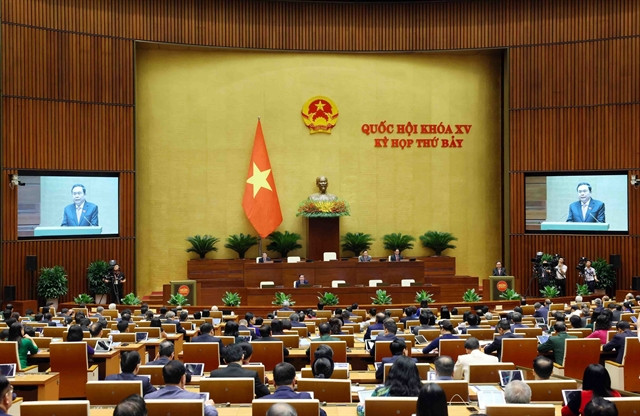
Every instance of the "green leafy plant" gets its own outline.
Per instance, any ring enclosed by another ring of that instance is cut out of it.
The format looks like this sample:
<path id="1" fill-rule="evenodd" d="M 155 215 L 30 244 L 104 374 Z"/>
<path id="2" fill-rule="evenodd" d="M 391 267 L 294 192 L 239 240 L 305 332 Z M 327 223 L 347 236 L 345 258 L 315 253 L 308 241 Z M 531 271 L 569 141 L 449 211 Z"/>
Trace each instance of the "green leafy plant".
<path id="1" fill-rule="evenodd" d="M 200 259 L 204 259 L 207 253 L 211 251 L 215 251 L 219 250 L 215 246 L 219 241 L 219 239 L 215 237 L 206 234 L 202 236 L 198 235 L 188 237 L 186 240 L 191 243 L 192 247 L 187 248 L 185 252 L 194 252 L 198 254 Z"/>
<path id="2" fill-rule="evenodd" d="M 96 260 L 90 264 L 87 270 L 88 287 L 89 293 L 95 294 L 105 294 L 109 292 L 109 289 L 107 283 L 105 283 L 103 279 L 108 273 L 109 269 L 109 265 L 106 261 L 100 260 Z"/>
<path id="3" fill-rule="evenodd" d="M 54 266 L 50 268 L 44 267 L 41 270 L 37 285 L 37 292 L 38 296 L 47 299 L 57 299 L 67 294 L 68 292 L 68 281 L 66 272 L 62 266 Z"/>
<path id="4" fill-rule="evenodd" d="M 290 305 L 294 305 L 295 303 L 296 302 L 292 300 L 292 295 L 288 294 L 286 294 L 283 292 L 275 292 L 274 296 L 274 300 L 272 302 L 273 305 L 281 306 L 282 305 L 286 302 Z"/>
<path id="5" fill-rule="evenodd" d="M 125 305 L 138 305 L 142 303 L 141 299 L 136 296 L 133 292 L 131 292 L 121 299 L 121 303 Z"/>
<path id="6" fill-rule="evenodd" d="M 177 293 L 173 295 L 172 294 L 168 302 L 170 305 L 179 306 L 183 306 L 188 304 L 188 298 L 179 293 Z"/>
<path id="7" fill-rule="evenodd" d="M 464 292 L 463 297 L 463 301 L 466 302 L 477 302 L 481 300 L 481 299 L 478 293 L 472 288 L 473 289 L 468 289 Z"/>
<path id="8" fill-rule="evenodd" d="M 592 262 L 592 266 L 596 271 L 596 275 L 598 279 L 598 282 L 596 282 L 595 287 L 599 289 L 606 289 L 614 287 L 616 283 L 617 278 L 615 268 L 604 259 L 600 258 Z"/>
<path id="9" fill-rule="evenodd" d="M 503 292 L 499 295 L 500 298 L 506 300 L 517 300 L 521 299 L 521 295 L 519 294 L 513 289 L 508 288 Z"/>
<path id="10" fill-rule="evenodd" d="M 271 242 L 267 245 L 267 250 L 279 253 L 283 258 L 288 256 L 289 252 L 302 248 L 302 246 L 297 242 L 301 239 L 301 235 L 296 233 L 290 233 L 287 231 L 283 232 L 275 231 L 268 236 L 268 238 Z"/>
<path id="11" fill-rule="evenodd" d="M 241 296 L 236 292 L 232 292 L 226 291 L 221 299 L 222 303 L 226 306 L 232 307 L 236 307 L 240 305 L 241 301 Z"/>
<path id="12" fill-rule="evenodd" d="M 324 305 L 329 306 L 337 305 L 339 302 L 339 297 L 334 294 L 330 292 L 324 292 L 324 294 L 319 292 L 319 296 L 317 296 L 318 301 L 323 303 Z"/>
<path id="13" fill-rule="evenodd" d="M 556 286 L 552 285 L 546 285 L 548 286 L 544 286 L 544 288 L 540 290 L 540 293 L 546 298 L 551 298 L 558 297 L 560 293 L 559 290 Z"/>
<path id="14" fill-rule="evenodd" d="M 552 254 L 547 253 L 543 253 L 543 254 L 541 257 L 541 262 L 552 262 L 554 257 Z"/>
<path id="15" fill-rule="evenodd" d="M 420 290 L 422 291 L 416 292 L 415 302 L 420 303 L 426 301 L 429 303 L 434 303 L 435 299 L 433 298 L 433 294 L 428 292 L 425 290 Z"/>
<path id="16" fill-rule="evenodd" d="M 227 242 L 224 247 L 232 250 L 238 253 L 239 259 L 244 259 L 247 251 L 252 247 L 258 244 L 258 238 L 252 235 L 240 233 L 231 235 L 227 238 Z"/>
<path id="17" fill-rule="evenodd" d="M 406 249 L 412 249 L 414 246 L 412 242 L 416 240 L 413 236 L 405 234 L 399 233 L 391 233 L 383 236 L 383 244 L 385 249 L 393 251 L 398 248 L 401 254 Z"/>
<path id="18" fill-rule="evenodd" d="M 576 286 L 576 295 L 579 296 L 585 296 L 590 294 L 587 284 L 581 284 L 577 283 Z"/>
<path id="19" fill-rule="evenodd" d="M 94 298 L 87 294 L 83 293 L 81 294 L 80 294 L 76 297 L 74 297 L 74 302 L 79 305 L 82 304 L 89 304 L 94 302 Z"/>
<path id="20" fill-rule="evenodd" d="M 354 256 L 358 256 L 363 251 L 369 249 L 371 245 L 374 240 L 370 234 L 362 233 L 351 233 L 349 232 L 341 237 L 341 246 L 343 251 L 348 251 L 354 253 Z"/>
<path id="21" fill-rule="evenodd" d="M 436 256 L 440 256 L 442 252 L 448 249 L 454 249 L 457 247 L 455 245 L 449 244 L 453 241 L 457 241 L 457 238 L 450 233 L 446 232 L 432 231 L 427 231 L 426 233 L 419 237 L 422 243 L 423 247 L 428 248 L 434 251 Z"/>
<path id="22" fill-rule="evenodd" d="M 373 304 L 380 305 L 384 305 L 391 304 L 392 302 L 392 298 L 389 294 L 388 296 L 386 290 L 379 289 L 375 291 L 376 296 L 375 297 L 371 297 L 372 301 Z"/>

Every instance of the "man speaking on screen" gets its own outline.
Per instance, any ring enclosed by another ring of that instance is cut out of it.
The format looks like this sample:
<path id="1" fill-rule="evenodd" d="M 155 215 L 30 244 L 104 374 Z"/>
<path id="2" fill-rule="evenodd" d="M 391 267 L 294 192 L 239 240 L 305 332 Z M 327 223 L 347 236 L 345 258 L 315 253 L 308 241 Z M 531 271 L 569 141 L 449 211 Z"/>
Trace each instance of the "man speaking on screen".
<path id="1" fill-rule="evenodd" d="M 84 185 L 80 184 L 74 184 L 72 187 L 72 191 L 73 203 L 66 206 L 64 210 L 63 218 L 61 226 L 98 226 L 98 206 L 92 203 L 86 201 L 86 190 Z"/>
<path id="2" fill-rule="evenodd" d="M 605 204 L 601 201 L 596 200 L 591 198 L 591 194 L 592 188 L 590 184 L 585 182 L 580 182 L 577 187 L 578 196 L 579 200 L 570 204 L 567 222 L 592 222 L 605 223 Z"/>

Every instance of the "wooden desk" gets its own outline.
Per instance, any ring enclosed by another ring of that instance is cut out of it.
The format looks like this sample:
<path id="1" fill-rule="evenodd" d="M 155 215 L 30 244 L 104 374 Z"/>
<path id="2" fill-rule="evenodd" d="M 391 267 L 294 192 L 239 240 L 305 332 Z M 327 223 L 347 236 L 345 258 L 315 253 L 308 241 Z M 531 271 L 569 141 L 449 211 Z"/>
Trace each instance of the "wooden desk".
<path id="1" fill-rule="evenodd" d="M 21 397 L 26 401 L 34 401 L 55 400 L 59 400 L 59 391 L 60 375 L 55 371 L 50 373 L 18 373 L 15 378 L 10 379 L 10 383 L 14 386 L 14 390 L 17 396 Z M 34 386 L 38 387 L 34 392 L 33 388 Z"/>
<path id="2" fill-rule="evenodd" d="M 112 351 L 104 352 L 96 352 L 92 357 L 92 362 L 98 366 L 99 372 L 99 379 L 102 380 L 108 375 L 120 373 L 120 351 L 114 348 Z M 50 353 L 48 349 L 40 349 L 37 353 L 28 356 L 28 360 L 30 364 L 38 365 L 39 371 L 44 372 L 50 367 Z"/>
<path id="3" fill-rule="evenodd" d="M 123 343 L 127 345 L 122 344 L 117 346 L 116 345 L 116 349 L 122 352 L 127 351 L 136 351 L 139 353 L 141 360 L 141 365 L 147 364 L 146 344 L 142 343 Z M 118 373 L 120 372 L 118 369 Z"/>

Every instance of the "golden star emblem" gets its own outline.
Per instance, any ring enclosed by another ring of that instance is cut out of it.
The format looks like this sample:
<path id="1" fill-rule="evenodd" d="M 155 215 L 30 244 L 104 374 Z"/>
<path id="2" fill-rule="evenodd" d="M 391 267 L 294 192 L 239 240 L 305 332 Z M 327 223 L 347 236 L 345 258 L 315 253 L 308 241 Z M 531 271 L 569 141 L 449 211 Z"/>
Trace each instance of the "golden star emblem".
<path id="1" fill-rule="evenodd" d="M 253 197 L 255 198 L 258 192 L 262 188 L 264 188 L 272 192 L 272 190 L 267 180 L 268 176 L 270 175 L 271 169 L 267 169 L 263 171 L 260 171 L 257 165 L 253 161 L 253 171 L 252 176 L 248 178 L 246 182 L 253 186 Z"/>

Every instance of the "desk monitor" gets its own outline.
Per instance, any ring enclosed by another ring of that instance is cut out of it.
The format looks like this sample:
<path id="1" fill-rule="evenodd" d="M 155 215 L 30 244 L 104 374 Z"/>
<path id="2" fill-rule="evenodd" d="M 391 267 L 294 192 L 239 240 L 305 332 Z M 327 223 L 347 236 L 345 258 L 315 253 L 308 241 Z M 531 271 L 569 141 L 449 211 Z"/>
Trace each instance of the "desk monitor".
<path id="1" fill-rule="evenodd" d="M 514 380 L 518 380 L 522 381 L 524 379 L 523 374 L 521 370 L 499 370 L 500 379 L 500 383 L 501 387 L 505 387 L 508 383 Z"/>

